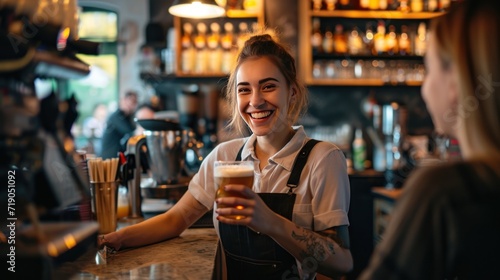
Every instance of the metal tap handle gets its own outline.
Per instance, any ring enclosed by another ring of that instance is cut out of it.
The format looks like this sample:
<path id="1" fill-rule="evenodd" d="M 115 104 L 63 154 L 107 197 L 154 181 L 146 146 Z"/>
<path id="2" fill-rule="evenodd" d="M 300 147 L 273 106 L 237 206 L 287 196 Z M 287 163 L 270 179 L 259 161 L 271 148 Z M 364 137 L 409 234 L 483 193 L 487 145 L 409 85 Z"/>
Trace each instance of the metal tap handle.
<path id="1" fill-rule="evenodd" d="M 129 200 L 130 206 L 131 211 L 128 218 L 143 218 L 141 207 L 141 167 L 140 152 L 142 145 L 146 145 L 146 140 L 145 136 L 141 135 L 137 135 L 129 138 L 127 142 L 127 151 L 126 149 L 127 159 L 134 157 L 135 166 L 128 166 L 133 169 L 132 176 L 127 183 L 128 185 Z"/>

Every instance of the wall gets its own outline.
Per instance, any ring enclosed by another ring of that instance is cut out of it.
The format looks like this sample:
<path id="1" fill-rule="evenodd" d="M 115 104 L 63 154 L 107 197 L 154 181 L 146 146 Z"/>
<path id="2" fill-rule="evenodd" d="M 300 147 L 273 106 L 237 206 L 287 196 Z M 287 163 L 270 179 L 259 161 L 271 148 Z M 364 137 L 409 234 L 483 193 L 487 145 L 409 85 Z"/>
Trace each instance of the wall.
<path id="1" fill-rule="evenodd" d="M 145 94 L 147 89 L 139 78 L 139 66 L 138 68 L 140 48 L 144 41 L 144 30 L 146 25 L 149 20 L 149 5 L 148 1 L 125 0 L 102 0 L 98 1 L 86 0 L 79 0 L 78 3 L 81 6 L 88 6 L 108 9 L 118 13 L 118 25 L 120 43 L 118 48 L 119 54 L 119 86 L 120 96 L 126 89 L 133 89 Z"/>

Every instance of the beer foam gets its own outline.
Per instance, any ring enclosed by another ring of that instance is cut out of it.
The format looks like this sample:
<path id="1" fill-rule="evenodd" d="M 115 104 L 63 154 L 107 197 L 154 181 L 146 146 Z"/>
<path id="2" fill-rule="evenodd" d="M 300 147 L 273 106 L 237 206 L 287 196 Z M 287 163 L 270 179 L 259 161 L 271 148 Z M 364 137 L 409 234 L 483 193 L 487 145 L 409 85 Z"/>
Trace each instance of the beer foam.
<path id="1" fill-rule="evenodd" d="M 220 166 L 217 166 L 214 171 L 216 177 L 246 177 L 253 176 L 254 174 L 254 170 L 253 166 L 245 165 L 224 165 Z"/>

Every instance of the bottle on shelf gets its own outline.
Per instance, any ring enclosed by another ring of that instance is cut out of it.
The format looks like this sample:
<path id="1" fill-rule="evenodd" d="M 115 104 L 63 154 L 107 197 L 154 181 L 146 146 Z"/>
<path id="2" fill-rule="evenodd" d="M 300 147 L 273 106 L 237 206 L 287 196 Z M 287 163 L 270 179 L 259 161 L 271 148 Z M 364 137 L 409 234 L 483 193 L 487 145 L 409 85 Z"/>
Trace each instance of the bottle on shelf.
<path id="1" fill-rule="evenodd" d="M 321 22 L 319 18 L 314 18 L 312 21 L 312 29 L 311 42 L 312 50 L 313 54 L 317 54 L 323 52 L 322 47 L 323 35 L 322 35 L 320 27 L 321 27 Z"/>
<path id="2" fill-rule="evenodd" d="M 240 22 L 238 26 L 239 32 L 237 38 L 237 43 L 238 49 L 242 49 L 244 45 L 244 44 L 250 36 L 248 25 L 248 23 L 244 22 Z"/>
<path id="3" fill-rule="evenodd" d="M 379 21 L 378 25 L 377 26 L 377 32 L 374 36 L 374 43 L 375 53 L 379 55 L 382 54 L 386 53 L 386 31 L 385 24 L 383 21 Z"/>
<path id="4" fill-rule="evenodd" d="M 207 27 L 204 22 L 199 22 L 197 25 L 197 35 L 195 36 L 194 43 L 196 50 L 196 54 L 195 73 L 201 74 L 207 72 L 208 66 L 208 58 L 206 44 L 206 37 Z"/>
<path id="5" fill-rule="evenodd" d="M 314 11 L 319 11 L 325 9 L 323 0 L 311 0 L 311 9 Z"/>
<path id="6" fill-rule="evenodd" d="M 231 22 L 227 22 L 224 24 L 224 28 L 225 34 L 222 36 L 221 41 L 221 45 L 223 49 L 222 62 L 222 66 L 221 66 L 223 74 L 224 73 L 229 73 L 232 66 L 234 62 L 234 47 L 233 42 L 234 38 L 233 31 L 233 25 Z"/>
<path id="7" fill-rule="evenodd" d="M 352 144 L 353 154 L 353 166 L 356 171 L 362 171 L 365 169 L 366 151 L 366 144 L 363 138 L 362 128 L 357 128 L 355 132 L 355 136 L 354 140 Z"/>
<path id="8" fill-rule="evenodd" d="M 368 10 L 369 8 L 370 0 L 359 0 L 359 9 L 362 10 Z"/>
<path id="9" fill-rule="evenodd" d="M 411 0 L 410 6 L 411 12 L 422 12 L 424 8 L 424 5 L 423 0 Z"/>
<path id="10" fill-rule="evenodd" d="M 408 32 L 408 28 L 406 25 L 402 25 L 401 28 L 401 33 L 398 38 L 399 52 L 400 55 L 411 55 L 412 51 L 411 50 L 411 41 Z"/>
<path id="11" fill-rule="evenodd" d="M 439 11 L 448 11 L 451 5 L 451 1 L 449 0 L 439 0 L 439 2 L 438 7 Z"/>
<path id="12" fill-rule="evenodd" d="M 334 41 L 333 34 L 330 27 L 327 27 L 323 38 L 322 44 L 322 48 L 323 52 L 329 54 L 334 52 L 335 50 L 335 45 Z"/>
<path id="13" fill-rule="evenodd" d="M 379 0 L 379 9 L 382 10 L 387 10 L 388 8 L 388 0 Z"/>
<path id="14" fill-rule="evenodd" d="M 361 54 L 364 48 L 363 40 L 357 28 L 358 27 L 354 27 L 348 36 L 348 50 L 350 54 L 355 55 Z"/>
<path id="15" fill-rule="evenodd" d="M 368 23 L 366 26 L 366 30 L 364 36 L 363 35 L 363 40 L 365 47 L 365 53 L 369 55 L 375 55 L 376 53 L 375 49 L 374 48 L 374 35 L 371 23 Z"/>
<path id="16" fill-rule="evenodd" d="M 353 2 L 355 1 L 353 0 L 338 0 L 338 5 L 339 9 L 344 10 L 348 10 L 353 9 L 352 1 Z"/>
<path id="17" fill-rule="evenodd" d="M 325 8 L 327 11 L 331 11 L 336 10 L 337 0 L 326 0 L 324 1 L 325 3 Z"/>
<path id="18" fill-rule="evenodd" d="M 410 6 L 408 4 L 408 0 L 399 0 L 399 5 L 398 10 L 402 12 L 409 12 L 410 10 Z"/>
<path id="19" fill-rule="evenodd" d="M 425 9 L 426 11 L 431 12 L 436 12 L 438 9 L 438 0 L 426 0 L 425 5 L 424 3 Z"/>
<path id="20" fill-rule="evenodd" d="M 181 71 L 184 73 L 190 73 L 194 71 L 195 57 L 195 50 L 193 45 L 192 38 L 193 27 L 191 23 L 187 22 L 183 24 L 183 34 L 181 38 L 181 44 L 182 48 L 181 53 Z"/>
<path id="21" fill-rule="evenodd" d="M 418 56 L 422 56 L 424 55 L 426 50 L 427 34 L 426 26 L 425 22 L 421 22 L 418 27 L 416 37 L 414 41 L 414 54 Z"/>
<path id="22" fill-rule="evenodd" d="M 207 38 L 208 54 L 209 63 L 208 64 L 208 72 L 215 73 L 221 73 L 222 53 L 222 48 L 220 44 L 220 26 L 217 22 L 210 23 L 210 34 Z"/>
<path id="23" fill-rule="evenodd" d="M 389 27 L 389 31 L 386 35 L 385 41 L 385 45 L 386 51 L 389 55 L 393 55 L 398 53 L 398 43 L 397 38 L 396 29 L 394 25 L 390 25 Z"/>
<path id="24" fill-rule="evenodd" d="M 372 10 L 379 10 L 379 0 L 369 0 L 369 9 Z"/>
<path id="25" fill-rule="evenodd" d="M 343 26 L 341 24 L 337 24 L 335 27 L 335 32 L 333 37 L 335 49 L 335 52 L 339 54 L 343 54 L 347 53 L 347 40 L 343 30 Z"/>

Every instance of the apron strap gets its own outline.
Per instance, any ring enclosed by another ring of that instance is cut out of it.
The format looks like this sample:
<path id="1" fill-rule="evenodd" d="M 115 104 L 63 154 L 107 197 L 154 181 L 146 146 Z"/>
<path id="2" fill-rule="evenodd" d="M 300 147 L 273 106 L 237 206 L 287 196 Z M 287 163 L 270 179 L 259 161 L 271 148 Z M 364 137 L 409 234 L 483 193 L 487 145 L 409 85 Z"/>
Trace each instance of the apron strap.
<path id="1" fill-rule="evenodd" d="M 289 187 L 289 192 L 287 193 L 293 193 L 293 189 L 297 187 L 298 185 L 302 170 L 306 163 L 309 155 L 311 151 L 316 144 L 320 142 L 319 140 L 311 139 L 302 147 L 302 148 L 296 158 L 289 178 L 287 182 L 287 186 Z"/>

